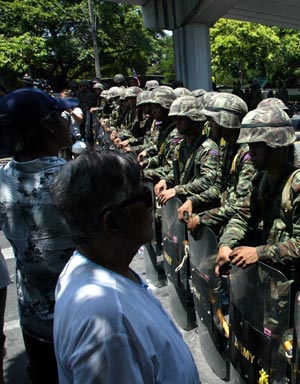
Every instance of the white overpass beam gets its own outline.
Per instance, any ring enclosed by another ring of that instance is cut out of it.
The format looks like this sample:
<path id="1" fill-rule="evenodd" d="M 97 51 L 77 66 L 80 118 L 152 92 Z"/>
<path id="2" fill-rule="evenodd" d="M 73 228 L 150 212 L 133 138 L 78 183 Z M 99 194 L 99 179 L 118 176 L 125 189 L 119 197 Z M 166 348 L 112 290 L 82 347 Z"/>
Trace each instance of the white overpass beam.
<path id="1" fill-rule="evenodd" d="M 202 88 L 208 91 L 212 91 L 212 86 L 211 79 L 212 75 L 211 68 L 210 42 L 209 35 L 209 26 L 198 24 L 189 24 L 173 31 L 176 79 L 183 81 L 184 86 L 192 90 L 199 88 Z"/>

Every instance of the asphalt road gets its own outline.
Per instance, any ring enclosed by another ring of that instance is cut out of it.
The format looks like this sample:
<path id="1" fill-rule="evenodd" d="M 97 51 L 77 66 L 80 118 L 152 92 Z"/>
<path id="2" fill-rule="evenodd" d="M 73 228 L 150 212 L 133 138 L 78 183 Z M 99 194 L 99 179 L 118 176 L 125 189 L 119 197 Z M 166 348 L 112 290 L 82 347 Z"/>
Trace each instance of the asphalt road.
<path id="1" fill-rule="evenodd" d="M 21 332 L 19 322 L 19 317 L 18 313 L 15 283 L 13 283 L 8 288 L 7 302 L 5 316 L 5 322 L 4 331 L 6 335 L 6 356 L 4 359 L 4 364 L 5 384 L 25 384 L 29 383 L 26 368 L 27 361 Z M 15 278 L 15 261 L 9 244 L 4 237 L 2 232 L 0 232 L 0 245 L 6 260 L 11 278 L 14 282 Z"/>
<path id="2" fill-rule="evenodd" d="M 29 383 L 26 369 L 27 361 L 21 332 L 19 322 L 15 284 L 13 283 L 8 288 L 8 293 L 5 320 L 6 348 L 7 352 L 4 363 L 5 384 L 25 384 Z M 202 354 L 198 335 L 197 328 L 190 331 L 185 331 L 181 329 L 184 338 L 191 350 L 197 365 L 201 378 L 202 384 L 212 384 L 225 383 L 215 375 L 207 364 Z M 2 232 L 0 232 L 0 245 L 6 260 L 12 280 L 15 280 L 15 261 L 9 244 L 4 237 Z M 171 314 L 170 305 L 169 288 L 166 286 L 161 288 L 157 288 L 149 284 L 154 294 L 160 300 L 167 311 Z M 144 254 L 139 252 L 135 257 L 132 263 L 132 268 L 143 277 L 146 281 L 148 277 L 145 271 Z"/>

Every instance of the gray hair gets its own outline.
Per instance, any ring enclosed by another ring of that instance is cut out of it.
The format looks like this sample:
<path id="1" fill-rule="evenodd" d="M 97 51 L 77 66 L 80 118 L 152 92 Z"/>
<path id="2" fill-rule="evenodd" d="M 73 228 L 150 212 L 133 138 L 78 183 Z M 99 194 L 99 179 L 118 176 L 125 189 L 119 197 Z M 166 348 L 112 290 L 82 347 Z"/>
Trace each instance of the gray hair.
<path id="1" fill-rule="evenodd" d="M 70 228 L 73 237 L 76 244 L 85 244 L 102 230 L 102 223 L 101 216 L 108 210 L 118 205 L 123 201 L 132 195 L 133 190 L 141 181 L 142 171 L 138 163 L 131 155 L 107 150 L 87 150 L 77 158 L 67 163 L 56 176 L 53 182 L 51 189 L 54 203 L 64 217 Z"/>

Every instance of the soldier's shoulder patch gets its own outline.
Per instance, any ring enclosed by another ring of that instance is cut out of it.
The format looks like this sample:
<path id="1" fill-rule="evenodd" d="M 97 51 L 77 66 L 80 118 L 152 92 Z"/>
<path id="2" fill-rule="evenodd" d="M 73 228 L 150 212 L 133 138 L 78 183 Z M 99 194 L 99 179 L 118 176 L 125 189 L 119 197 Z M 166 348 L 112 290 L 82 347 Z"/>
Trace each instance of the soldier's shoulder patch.
<path id="1" fill-rule="evenodd" d="M 210 150 L 209 150 L 208 154 L 214 156 L 219 156 L 220 155 L 219 151 L 212 149 Z"/>
<path id="2" fill-rule="evenodd" d="M 175 145 L 179 144 L 183 139 L 181 138 L 173 138 L 171 141 L 172 144 Z"/>
<path id="3" fill-rule="evenodd" d="M 252 160 L 251 159 L 250 153 L 248 153 L 244 154 L 244 155 L 241 159 L 243 162 L 248 160 Z"/>

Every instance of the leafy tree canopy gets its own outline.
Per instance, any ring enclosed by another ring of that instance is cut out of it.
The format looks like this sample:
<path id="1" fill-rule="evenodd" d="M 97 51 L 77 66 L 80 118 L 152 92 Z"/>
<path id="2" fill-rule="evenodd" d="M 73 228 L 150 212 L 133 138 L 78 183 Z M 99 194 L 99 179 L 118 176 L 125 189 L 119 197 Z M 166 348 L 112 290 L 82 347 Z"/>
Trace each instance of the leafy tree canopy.
<path id="1" fill-rule="evenodd" d="M 95 76 L 94 61 L 94 53 L 92 44 L 90 19 L 87 1 L 53 0 L 0 0 L 0 33 L 1 37 L 0 48 L 0 77 L 9 83 L 13 83 L 16 78 L 20 79 L 26 72 L 37 78 L 51 79 L 56 88 L 65 86 L 69 80 L 88 79 Z M 111 77 L 116 73 L 130 75 L 133 67 L 140 74 L 146 74 L 148 69 L 153 69 L 153 64 L 157 65 L 161 60 L 165 34 L 160 32 L 146 30 L 143 25 L 140 7 L 127 6 L 98 0 L 94 5 L 94 11 L 102 77 Z"/>
<path id="2" fill-rule="evenodd" d="M 54 88 L 58 89 L 66 86 L 71 80 L 90 79 L 95 77 L 94 58 L 88 0 L 0 0 L 0 81 L 9 88 L 15 86 L 25 73 L 29 73 L 35 78 L 51 79 Z M 245 85 L 255 77 L 264 79 L 275 87 L 280 79 L 288 86 L 299 86 L 300 66 L 300 32 L 277 27 L 270 27 L 257 24 L 221 19 L 210 30 L 213 73 L 219 83 L 226 83 L 232 85 L 235 80 L 242 80 Z M 174 68 L 173 39 L 161 31 L 148 30 L 144 28 L 140 7 L 124 5 L 105 1 L 93 1 L 97 39 L 102 78 L 113 77 L 117 72 L 130 76 L 133 67 L 139 75 L 164 74 L 169 81 L 175 80 Z"/>
<path id="3" fill-rule="evenodd" d="M 254 23 L 236 21 L 234 20 L 221 19 L 210 29 L 211 43 L 212 65 L 213 72 L 217 78 L 218 83 L 224 83 L 231 84 L 239 78 L 245 83 L 249 82 L 254 78 L 261 78 L 273 86 L 277 85 L 278 80 L 282 80 L 289 86 L 295 85 L 299 79 L 298 66 L 300 53 L 298 48 L 300 44 L 300 32 L 283 28 L 266 26 Z"/>

